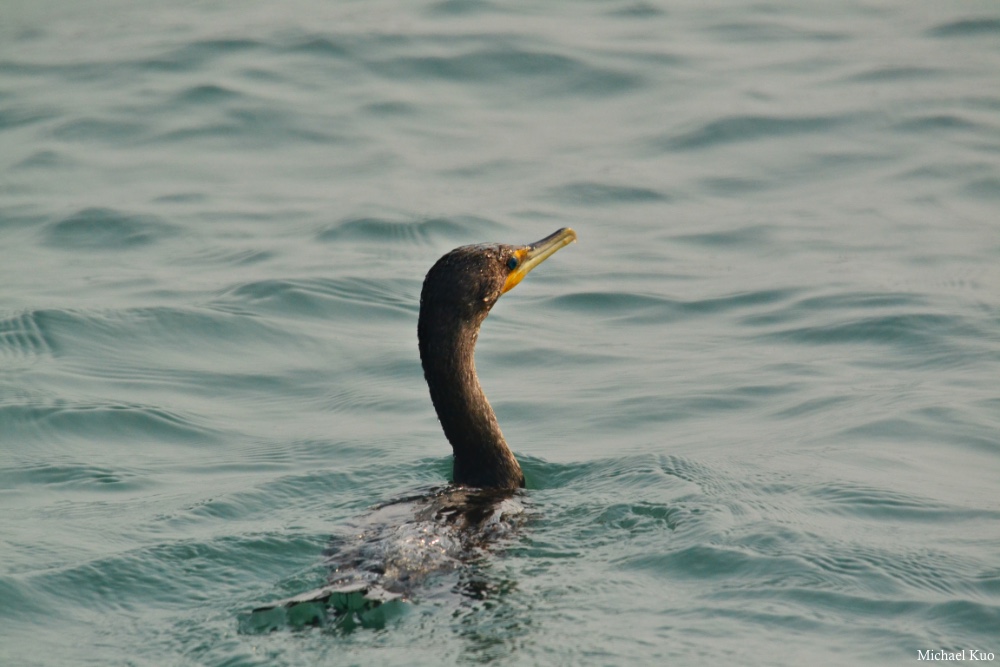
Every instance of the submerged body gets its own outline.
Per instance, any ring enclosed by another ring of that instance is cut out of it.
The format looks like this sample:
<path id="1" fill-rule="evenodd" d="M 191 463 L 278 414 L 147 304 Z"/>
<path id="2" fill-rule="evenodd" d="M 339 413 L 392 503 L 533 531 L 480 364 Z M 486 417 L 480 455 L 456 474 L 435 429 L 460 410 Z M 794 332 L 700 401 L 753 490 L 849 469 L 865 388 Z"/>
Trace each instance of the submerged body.
<path id="1" fill-rule="evenodd" d="M 332 546 L 328 553 L 329 563 L 333 569 L 330 576 L 332 585 L 354 584 L 360 581 L 394 595 L 407 596 L 431 574 L 448 571 L 478 559 L 515 532 L 524 515 L 524 508 L 519 499 L 506 492 L 449 486 L 426 494 L 391 502 L 377 507 L 353 526 L 357 530 L 350 540 Z"/>
<path id="2" fill-rule="evenodd" d="M 266 632 L 286 627 L 327 626 L 348 630 L 358 626 L 379 628 L 401 611 L 400 606 L 418 587 L 426 592 L 434 576 L 462 569 L 466 571 L 515 536 L 526 515 L 525 509 L 517 495 L 507 491 L 449 486 L 412 497 L 397 500 L 378 506 L 346 527 L 342 535 L 334 538 L 326 552 L 329 573 L 327 585 L 256 609 L 245 619 L 243 630 L 255 633 Z M 449 583 L 447 589 L 471 597 L 478 597 L 493 586 L 483 576 L 465 576 L 457 588 Z"/>
<path id="3" fill-rule="evenodd" d="M 430 574 L 451 570 L 474 561 L 515 531 L 524 512 L 514 493 L 524 485 L 524 474 L 502 435 L 494 412 L 480 386 L 474 363 L 474 350 L 480 326 L 501 295 L 518 284 L 529 271 L 577 237 L 574 231 L 565 227 L 535 244 L 524 246 L 488 244 L 459 247 L 440 258 L 427 274 L 422 288 L 418 331 L 420 357 L 433 404 L 454 454 L 452 486 L 379 506 L 357 526 L 351 538 L 342 540 L 327 552 L 332 570 L 328 586 L 257 610 L 251 624 L 255 630 L 281 626 L 323 623 L 331 611 L 342 622 L 361 622 L 383 603 L 403 598 Z"/>

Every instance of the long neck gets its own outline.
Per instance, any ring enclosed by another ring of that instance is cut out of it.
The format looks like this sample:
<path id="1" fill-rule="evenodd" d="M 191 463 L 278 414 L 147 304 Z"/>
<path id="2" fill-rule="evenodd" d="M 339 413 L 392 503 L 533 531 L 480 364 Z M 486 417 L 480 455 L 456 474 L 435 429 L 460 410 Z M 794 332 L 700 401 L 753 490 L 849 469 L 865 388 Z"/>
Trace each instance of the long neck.
<path id="1" fill-rule="evenodd" d="M 446 313 L 426 312 L 433 309 L 422 308 L 418 328 L 418 336 L 422 365 L 433 403 L 446 436 L 452 445 L 454 456 L 453 480 L 455 484 L 484 488 L 517 488 L 523 486 L 523 473 L 504 439 L 494 412 L 481 388 L 475 369 L 474 352 L 480 321 L 457 322 Z"/>

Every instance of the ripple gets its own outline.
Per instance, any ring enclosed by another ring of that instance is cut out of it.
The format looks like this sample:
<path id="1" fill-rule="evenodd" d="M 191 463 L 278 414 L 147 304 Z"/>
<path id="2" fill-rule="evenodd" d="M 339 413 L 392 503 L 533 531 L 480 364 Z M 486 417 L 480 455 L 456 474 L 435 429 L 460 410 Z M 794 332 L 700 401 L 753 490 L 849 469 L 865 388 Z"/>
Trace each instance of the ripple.
<path id="1" fill-rule="evenodd" d="M 112 442 L 128 444 L 153 441 L 163 442 L 208 444 L 217 441 L 218 437 L 209 427 L 201 425 L 193 418 L 154 406 L 124 403 L 52 400 L 44 403 L 36 401 L 26 404 L 14 404 L 0 405 L 0 420 L 6 425 L 5 432 L 12 437 L 46 442 L 52 439 Z"/>
<path id="2" fill-rule="evenodd" d="M 628 321 L 660 322 L 665 323 L 675 320 L 682 315 L 683 305 L 677 300 L 657 295 L 616 292 L 601 292 L 589 291 L 557 296 L 547 300 L 551 307 L 573 312 L 584 313 L 605 320 L 622 319 Z"/>
<path id="3" fill-rule="evenodd" d="M 981 519 L 1000 520 L 1000 512 L 949 506 L 932 500 L 883 488 L 878 488 L 845 482 L 830 482 L 802 490 L 805 496 L 821 502 L 813 508 L 820 511 L 866 518 L 896 521 L 923 521 L 930 522 Z"/>
<path id="4" fill-rule="evenodd" d="M 798 291 L 789 289 L 765 289 L 687 301 L 654 294 L 610 292 L 579 292 L 553 297 L 546 301 L 551 307 L 585 314 L 589 317 L 605 320 L 618 320 L 640 324 L 664 324 L 699 315 L 709 316 L 720 315 L 777 304 L 789 302 Z"/>
<path id="5" fill-rule="evenodd" d="M 591 96 L 615 95 L 633 90 L 641 84 L 638 75 L 589 65 L 583 60 L 552 52 L 523 49 L 509 45 L 460 53 L 452 56 L 399 56 L 374 62 L 370 66 L 382 75 L 395 79 L 408 80 L 418 79 L 431 80 L 436 79 L 483 86 L 497 85 L 525 87 L 534 85 L 543 95 L 581 94 Z"/>
<path id="6" fill-rule="evenodd" d="M 230 288 L 212 302 L 215 307 L 247 313 L 268 313 L 329 320 L 339 318 L 370 317 L 411 318 L 415 305 L 407 290 L 409 286 L 397 281 L 379 281 L 356 278 L 337 279 L 273 279 L 248 282 Z"/>
<path id="7" fill-rule="evenodd" d="M 309 34 L 302 36 L 294 41 L 283 50 L 290 52 L 297 52 L 326 58 L 339 59 L 348 56 L 351 52 L 347 45 L 347 40 L 324 35 Z"/>
<path id="8" fill-rule="evenodd" d="M 495 3 L 482 0 L 439 0 L 431 5 L 427 10 L 428 14 L 432 15 L 447 16 L 469 16 L 502 13 L 502 8 Z"/>
<path id="9" fill-rule="evenodd" d="M 0 358 L 6 358 L 6 363 L 34 361 L 41 357 L 48 356 L 52 354 L 52 347 L 39 323 L 35 312 L 29 312 L 0 320 Z"/>
<path id="10" fill-rule="evenodd" d="M 4 108 L 0 108 L 0 131 L 4 131 L 24 125 L 29 125 L 43 121 L 55 115 L 52 111 L 41 108 L 8 107 Z M 3 71 L 2 63 L 0 63 L 0 71 Z"/>
<path id="11" fill-rule="evenodd" d="M 814 116 L 790 117 L 751 115 L 742 115 L 710 121 L 701 127 L 679 135 L 660 140 L 656 143 L 668 150 L 684 151 L 689 150 L 699 150 L 748 141 L 777 138 L 801 134 L 818 134 L 830 131 L 834 128 L 847 122 L 848 118 L 841 116 Z"/>
<path id="12" fill-rule="evenodd" d="M 966 184 L 963 189 L 966 193 L 975 198 L 995 201 L 1000 199 L 1000 177 L 987 177 L 973 180 Z"/>
<path id="13" fill-rule="evenodd" d="M 173 102 L 177 104 L 212 105 L 244 98 L 242 94 L 228 87 L 215 84 L 202 84 L 191 86 L 175 94 Z"/>
<path id="14" fill-rule="evenodd" d="M 560 186 L 551 190 L 551 195 L 557 200 L 566 203 L 589 206 L 598 205 L 616 205 L 633 203 L 637 204 L 670 201 L 670 196 L 652 189 L 632 186 L 625 186 L 591 182 L 578 182 Z"/>
<path id="15" fill-rule="evenodd" d="M 216 39 L 194 40 L 155 56 L 135 61 L 132 65 L 139 69 L 162 72 L 185 72 L 203 68 L 213 61 L 230 55 L 267 49 L 265 43 L 254 39 L 236 38 L 218 38 Z"/>
<path id="16" fill-rule="evenodd" d="M 724 39 L 729 40 L 752 42 L 778 42 L 801 41 L 813 42 L 844 41 L 852 38 L 849 33 L 826 30 L 819 30 L 807 28 L 776 20 L 757 19 L 715 24 L 710 28 L 715 32 L 720 34 Z"/>
<path id="17" fill-rule="evenodd" d="M 292 551 L 316 550 L 323 542 L 290 534 L 280 536 L 261 536 L 221 537 L 208 541 L 181 540 L 141 547 L 67 566 L 31 574 L 25 577 L 37 595 L 59 599 L 63 598 L 65 591 L 73 590 L 78 608 L 85 607 L 91 611 L 127 611 L 146 606 L 152 601 L 159 607 L 185 606 L 194 601 L 209 603 L 218 602 L 218 596 L 233 592 L 271 569 L 287 563 Z"/>
<path id="18" fill-rule="evenodd" d="M 792 557 L 778 558 L 757 554 L 741 549 L 717 545 L 702 544 L 670 551 L 664 554 L 650 554 L 623 559 L 627 567 L 649 569 L 655 572 L 669 571 L 674 579 L 713 580 L 732 577 L 757 579 L 777 569 L 783 570 L 789 578 L 795 578 L 803 566 Z"/>
<path id="19" fill-rule="evenodd" d="M 397 101 L 384 101 L 366 104 L 364 107 L 365 111 L 373 116 L 394 117 L 410 117 L 418 115 L 419 107 L 413 104 Z"/>
<path id="20" fill-rule="evenodd" d="M 683 514 L 678 508 L 650 503 L 641 503 L 637 504 L 617 504 L 608 506 L 598 520 L 612 529 L 626 531 L 633 534 L 647 534 L 652 530 L 663 529 L 676 530 L 678 523 L 678 518 Z"/>
<path id="21" fill-rule="evenodd" d="M 961 38 L 968 37 L 989 36 L 1000 35 L 1000 18 L 991 17 L 971 18 L 945 22 L 927 30 L 926 34 L 931 37 L 950 38 L 957 37 Z"/>
<path id="22" fill-rule="evenodd" d="M 648 19 L 663 16 L 667 13 L 660 8 L 651 3 L 639 1 L 640 2 L 632 2 L 622 7 L 609 11 L 609 15 L 617 17 L 640 19 Z"/>
<path id="23" fill-rule="evenodd" d="M 286 145 L 290 142 L 306 142 L 312 144 L 350 144 L 355 140 L 348 135 L 336 133 L 317 125 L 301 114 L 277 107 L 266 102 L 255 104 L 245 103 L 238 106 L 226 105 L 221 121 L 205 120 L 193 125 L 163 131 L 155 137 L 156 141 L 168 144 L 195 141 L 205 141 L 211 143 L 229 143 L 239 139 L 241 147 L 259 148 Z"/>
<path id="24" fill-rule="evenodd" d="M 817 296 L 808 296 L 785 304 L 780 308 L 764 313 L 753 313 L 742 319 L 743 323 L 752 326 L 763 326 L 800 320 L 831 311 L 844 311 L 860 316 L 861 311 L 884 312 L 897 309 L 904 311 L 914 308 L 930 309 L 932 305 L 926 297 L 903 292 L 852 292 L 840 294 L 825 294 Z M 787 296 L 791 297 L 794 293 L 788 291 Z"/>
<path id="25" fill-rule="evenodd" d="M 762 191 L 769 188 L 773 184 L 763 179 L 739 177 L 712 177 L 699 180 L 702 188 L 709 191 L 714 194 L 724 196 L 740 196 L 749 193 Z"/>
<path id="26" fill-rule="evenodd" d="M 154 216 L 129 214 L 106 208 L 87 208 L 47 227 L 46 233 L 48 245 L 65 249 L 94 251 L 101 250 L 123 250 L 152 244 L 175 235 L 178 229 Z"/>
<path id="27" fill-rule="evenodd" d="M 143 470 L 124 468 L 115 468 L 87 464 L 55 463 L 29 464 L 22 467 L 17 466 L 0 469 L 0 480 L 3 488 L 31 487 L 38 485 L 67 488 L 79 490 L 114 491 L 134 491 L 147 488 L 153 485 Z"/>
<path id="28" fill-rule="evenodd" d="M 987 130 L 983 125 L 967 119 L 956 113 L 930 113 L 912 117 L 894 125 L 894 129 L 905 132 L 913 132 L 922 134 L 931 131 L 953 130 L 976 131 Z"/>
<path id="29" fill-rule="evenodd" d="M 52 130 L 53 137 L 63 140 L 72 141 L 89 141 L 102 142 L 114 145 L 127 144 L 144 137 L 148 131 L 147 125 L 140 122 L 100 118 L 82 118 L 62 123 Z"/>
<path id="30" fill-rule="evenodd" d="M 312 339 L 302 332 L 290 334 L 286 328 L 246 314 L 226 312 L 224 308 L 155 308 L 132 308 L 104 311 L 42 310 L 34 312 L 33 316 L 53 355 L 65 371 L 93 378 L 101 377 L 136 383 L 146 378 L 163 380 L 159 373 L 178 373 L 178 369 L 199 369 L 209 357 L 213 368 L 225 375 L 224 361 L 229 359 L 239 370 L 245 370 L 247 357 L 265 361 L 273 349 L 282 349 L 287 358 L 300 355 L 310 356 Z M 181 381 L 182 375 L 166 377 L 172 384 Z M 289 349 L 289 340 L 295 340 L 295 349 Z"/>
<path id="31" fill-rule="evenodd" d="M 732 229 L 694 234 L 675 235 L 672 240 L 682 243 L 717 248 L 730 247 L 739 248 L 763 247 L 772 244 L 772 236 L 774 228 L 768 225 L 752 225 Z"/>
<path id="32" fill-rule="evenodd" d="M 45 170 L 58 168 L 62 167 L 67 168 L 75 165 L 77 162 L 64 153 L 51 150 L 41 150 L 33 153 L 14 165 L 14 169 L 32 169 Z"/>
<path id="33" fill-rule="evenodd" d="M 846 80 L 863 83 L 881 83 L 935 78 L 947 76 L 948 72 L 944 69 L 910 66 L 892 66 L 875 68 L 851 76 Z"/>
<path id="34" fill-rule="evenodd" d="M 921 350 L 947 340 L 963 331 L 964 327 L 960 319 L 951 316 L 932 313 L 907 313 L 853 318 L 849 321 L 798 327 L 766 334 L 767 338 L 806 345 L 855 345 L 861 343 L 873 343 L 917 350 Z"/>
<path id="35" fill-rule="evenodd" d="M 376 217 L 348 218 L 320 232 L 317 239 L 325 242 L 360 241 L 409 244 L 415 241 L 426 243 L 436 242 L 441 239 L 450 240 L 468 239 L 498 233 L 498 225 L 487 219 L 474 216 L 459 216 L 447 218 L 434 218 L 412 221 L 399 221 Z"/>

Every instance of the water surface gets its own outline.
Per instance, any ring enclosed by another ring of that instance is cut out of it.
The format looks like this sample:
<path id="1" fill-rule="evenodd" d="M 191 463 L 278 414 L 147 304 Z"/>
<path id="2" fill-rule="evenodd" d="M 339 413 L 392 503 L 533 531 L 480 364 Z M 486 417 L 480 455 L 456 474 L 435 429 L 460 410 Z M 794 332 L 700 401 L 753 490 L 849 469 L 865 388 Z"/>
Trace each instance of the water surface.
<path id="1" fill-rule="evenodd" d="M 446 2 L 132 3 L 96 0 L 85 5 L 13 2 L 0 11 L 0 660 L 13 665 L 314 664 L 911 664 L 927 649 L 1000 651 L 1000 230 L 1000 10 L 991 2 L 796 3 Z M 532 519 L 512 546 L 468 571 L 441 576 L 382 629 L 243 632 L 240 618 L 255 606 L 322 585 L 328 539 L 376 503 L 444 483 L 451 463 L 418 366 L 415 333 L 421 277 L 441 253 L 468 242 L 532 242 L 565 225 L 581 236 L 500 301 L 481 334 L 476 364 L 503 428 L 525 469 Z M 485 582 L 480 596 L 462 594 L 471 575 Z"/>

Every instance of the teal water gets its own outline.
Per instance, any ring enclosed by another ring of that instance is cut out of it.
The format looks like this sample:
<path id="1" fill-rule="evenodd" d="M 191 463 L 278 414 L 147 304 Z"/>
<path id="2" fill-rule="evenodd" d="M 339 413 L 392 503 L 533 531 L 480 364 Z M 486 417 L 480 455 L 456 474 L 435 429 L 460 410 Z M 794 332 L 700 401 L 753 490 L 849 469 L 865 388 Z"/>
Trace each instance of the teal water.
<path id="1" fill-rule="evenodd" d="M 434 2 L 56 3 L 13 0 L 0 13 L 0 665 L 595 664 L 912 664 L 921 650 L 1000 650 L 1000 11 L 994 2 L 713 3 L 605 2 L 504 3 L 469 0 Z M 532 242 L 564 225 L 580 236 L 498 303 L 480 337 L 476 365 L 503 427 L 526 472 L 531 519 L 512 544 L 476 567 L 487 585 L 480 597 L 461 594 L 462 571 L 441 576 L 382 629 L 243 631 L 248 609 L 323 584 L 329 538 L 376 503 L 444 483 L 451 460 L 422 379 L 414 336 L 421 278 L 441 253 L 468 242 Z"/>

